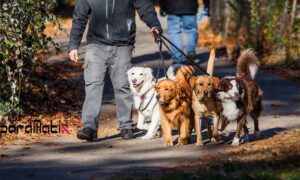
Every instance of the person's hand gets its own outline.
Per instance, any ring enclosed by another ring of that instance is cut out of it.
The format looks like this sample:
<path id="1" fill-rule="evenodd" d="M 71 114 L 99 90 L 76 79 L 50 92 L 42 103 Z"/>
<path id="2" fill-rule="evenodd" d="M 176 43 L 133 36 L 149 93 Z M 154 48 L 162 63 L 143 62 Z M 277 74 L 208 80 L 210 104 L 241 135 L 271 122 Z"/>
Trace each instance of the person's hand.
<path id="1" fill-rule="evenodd" d="M 157 35 L 161 34 L 161 28 L 157 27 L 152 27 L 150 31 L 154 36 Z"/>
<path id="2" fill-rule="evenodd" d="M 74 49 L 69 52 L 69 56 L 71 61 L 78 62 L 78 50 L 76 49 Z"/>
<path id="3" fill-rule="evenodd" d="M 155 42 L 158 42 L 160 34 L 162 34 L 162 31 L 160 27 L 152 27 L 150 31 L 152 34 L 155 40 Z"/>

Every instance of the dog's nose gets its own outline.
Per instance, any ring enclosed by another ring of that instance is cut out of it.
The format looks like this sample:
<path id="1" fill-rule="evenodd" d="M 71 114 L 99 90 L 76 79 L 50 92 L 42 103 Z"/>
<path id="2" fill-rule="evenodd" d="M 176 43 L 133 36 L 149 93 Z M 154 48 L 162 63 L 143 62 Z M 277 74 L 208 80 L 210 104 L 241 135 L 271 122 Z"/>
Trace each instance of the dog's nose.
<path id="1" fill-rule="evenodd" d="M 237 98 L 239 95 L 239 93 L 238 92 L 234 92 L 234 94 Z"/>
<path id="2" fill-rule="evenodd" d="M 160 99 L 160 95 L 156 95 L 156 99 L 159 100 Z"/>
<path id="3" fill-rule="evenodd" d="M 204 93 L 206 96 L 208 94 L 208 90 L 205 90 Z"/>
<path id="4" fill-rule="evenodd" d="M 137 79 L 133 79 L 132 82 L 135 83 L 137 82 Z"/>

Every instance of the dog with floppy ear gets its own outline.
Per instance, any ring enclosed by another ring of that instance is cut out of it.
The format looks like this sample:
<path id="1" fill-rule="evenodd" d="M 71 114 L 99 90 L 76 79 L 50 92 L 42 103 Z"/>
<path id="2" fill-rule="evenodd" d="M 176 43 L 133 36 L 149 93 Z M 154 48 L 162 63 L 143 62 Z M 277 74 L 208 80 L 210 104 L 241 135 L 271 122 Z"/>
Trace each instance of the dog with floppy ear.
<path id="1" fill-rule="evenodd" d="M 214 49 L 210 52 L 210 57 L 208 63 L 207 71 L 209 75 L 203 75 L 196 77 L 192 77 L 190 80 L 190 84 L 192 88 L 193 95 L 192 100 L 192 106 L 194 113 L 195 124 L 195 128 L 197 136 L 197 140 L 196 145 L 197 146 L 203 145 L 201 130 L 201 123 L 202 119 L 205 120 L 207 129 L 208 135 L 211 141 L 217 142 L 219 138 L 218 136 L 219 116 L 220 112 L 217 101 L 215 97 L 216 91 L 219 87 L 220 83 L 220 79 L 212 76 L 213 74 L 213 69 L 215 57 L 215 53 Z M 212 116 L 213 122 L 213 133 L 208 119 Z"/>
<path id="2" fill-rule="evenodd" d="M 190 128 L 191 122 L 193 122 L 194 117 L 193 112 L 191 108 L 191 89 L 189 83 L 189 79 L 194 71 L 193 67 L 189 66 L 181 66 L 176 72 L 176 81 L 169 79 L 165 79 L 160 81 L 156 84 L 155 88 L 157 92 L 157 100 L 159 104 L 160 109 L 162 129 L 165 140 L 165 146 L 168 147 L 173 146 L 172 133 L 172 129 L 178 129 L 179 131 L 178 145 L 182 145 L 187 143 L 187 139 L 190 137 L 191 133 Z"/>
<path id="3" fill-rule="evenodd" d="M 130 85 L 130 88 L 132 92 L 135 106 L 138 111 L 138 116 L 137 127 L 138 129 L 147 130 L 147 134 L 141 138 L 144 140 L 146 140 L 154 138 L 158 130 L 160 125 L 160 121 L 159 108 L 157 102 L 155 98 L 156 96 L 156 92 L 154 88 L 155 80 L 152 74 L 152 69 L 143 67 L 132 67 L 127 73 L 128 80 Z"/>
<path id="4" fill-rule="evenodd" d="M 254 125 L 254 129 L 256 137 L 259 138 L 260 133 L 259 130 L 259 121 L 258 119 L 263 109 L 262 102 L 263 95 L 263 91 L 255 80 L 256 74 L 260 65 L 260 61 L 253 49 L 247 49 L 243 50 L 237 61 L 236 72 L 236 76 L 227 76 L 222 78 L 219 92 L 217 94 L 217 98 L 221 100 L 223 109 L 222 114 L 223 119 L 221 131 L 224 131 L 228 123 L 235 121 L 237 122 L 236 132 L 233 140 L 232 145 L 236 146 L 245 141 L 249 141 L 249 132 L 247 127 L 246 118 L 249 115 L 253 119 Z M 243 129 L 244 135 L 242 139 L 241 135 Z"/>

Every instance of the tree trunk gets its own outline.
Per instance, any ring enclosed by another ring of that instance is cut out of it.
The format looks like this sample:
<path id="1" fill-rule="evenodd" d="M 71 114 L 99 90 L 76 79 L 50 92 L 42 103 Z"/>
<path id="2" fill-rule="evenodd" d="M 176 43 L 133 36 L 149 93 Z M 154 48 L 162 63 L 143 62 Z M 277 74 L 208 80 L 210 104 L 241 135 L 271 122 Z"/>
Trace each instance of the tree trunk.
<path id="1" fill-rule="evenodd" d="M 224 30 L 223 24 L 225 19 L 224 14 L 224 12 L 225 4 L 223 0 L 210 0 L 210 11 L 211 25 L 213 29 L 214 30 L 218 32 L 223 32 Z"/>
<path id="2" fill-rule="evenodd" d="M 287 26 L 288 20 L 288 16 L 289 16 L 288 12 L 289 8 L 290 0 L 286 0 L 283 10 L 281 18 L 280 23 L 279 31 L 277 32 L 276 37 L 275 50 L 273 54 L 274 54 L 278 62 L 284 58 L 284 51 L 281 40 L 283 39 L 284 35 L 284 31 Z"/>
<path id="3" fill-rule="evenodd" d="M 290 17 L 290 19 L 288 23 L 287 34 L 287 38 L 286 55 L 285 62 L 288 66 L 291 56 L 290 58 L 291 45 L 292 37 L 291 39 L 292 35 L 293 29 L 295 17 L 296 12 L 297 0 L 292 0 L 292 7 Z"/>

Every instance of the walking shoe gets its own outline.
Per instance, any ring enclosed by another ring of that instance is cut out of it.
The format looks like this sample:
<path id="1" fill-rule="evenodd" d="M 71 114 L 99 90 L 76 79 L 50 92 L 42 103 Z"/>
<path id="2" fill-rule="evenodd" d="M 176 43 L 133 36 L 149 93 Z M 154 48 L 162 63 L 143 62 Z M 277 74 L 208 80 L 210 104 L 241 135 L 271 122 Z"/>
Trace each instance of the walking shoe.
<path id="1" fill-rule="evenodd" d="M 190 59 L 192 60 L 196 60 L 197 57 L 196 56 L 195 52 L 190 52 L 187 54 Z"/>
<path id="2" fill-rule="evenodd" d="M 121 138 L 124 139 L 131 139 L 135 138 L 133 133 L 132 129 L 122 129 L 121 132 Z"/>
<path id="3" fill-rule="evenodd" d="M 97 131 L 96 131 L 92 129 L 87 127 L 88 128 L 83 128 L 83 129 L 78 131 L 77 134 L 77 138 L 82 140 L 93 141 L 97 141 Z"/>
<path id="4" fill-rule="evenodd" d="M 197 64 L 199 63 L 199 59 L 197 59 L 197 55 L 193 52 L 190 52 L 186 55 L 189 57 L 185 57 L 181 64 L 188 65 L 194 65 L 194 63 L 198 63 Z M 194 62 L 191 62 L 192 61 Z"/>
<path id="5" fill-rule="evenodd" d="M 196 63 L 199 63 L 200 62 L 198 58 L 197 60 L 197 54 L 196 56 L 195 52 L 190 52 L 186 55 L 188 55 L 188 57 Z"/>

